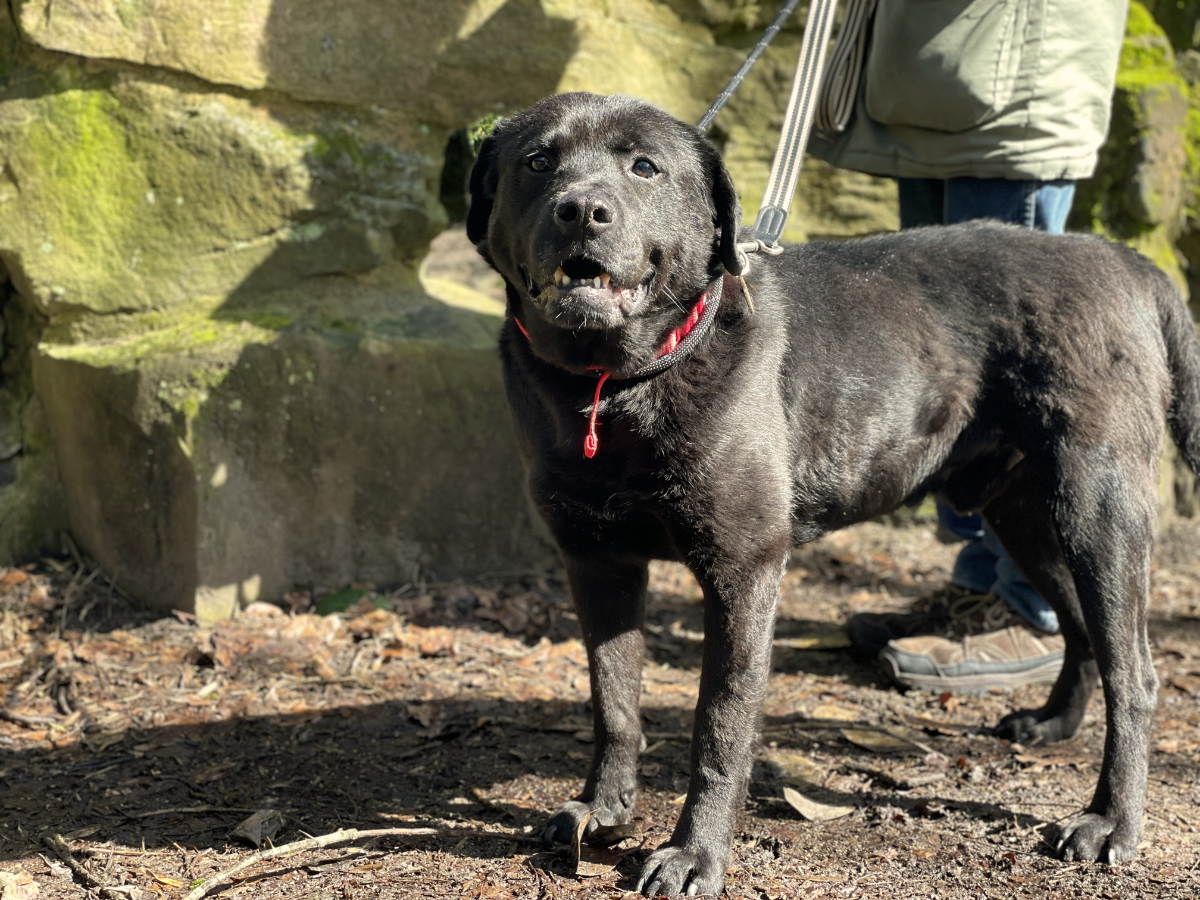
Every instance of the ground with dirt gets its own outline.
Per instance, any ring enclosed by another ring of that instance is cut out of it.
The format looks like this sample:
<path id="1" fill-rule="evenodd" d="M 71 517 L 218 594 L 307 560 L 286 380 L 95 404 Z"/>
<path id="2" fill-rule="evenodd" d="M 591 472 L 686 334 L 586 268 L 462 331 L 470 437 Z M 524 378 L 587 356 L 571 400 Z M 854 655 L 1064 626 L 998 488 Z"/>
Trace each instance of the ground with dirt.
<path id="1" fill-rule="evenodd" d="M 229 833 L 255 811 L 273 810 L 274 845 L 343 828 L 397 830 L 386 837 L 304 852 L 252 866 L 209 896 L 333 898 L 384 897 L 621 897 L 633 887 L 641 860 L 670 834 L 687 783 L 689 731 L 698 675 L 702 605 L 694 580 L 676 564 L 654 566 L 648 615 L 643 715 L 649 746 L 641 761 L 640 831 L 590 877 L 577 877 L 572 851 L 545 850 L 535 839 L 549 812 L 580 789 L 591 751 L 587 662 L 568 599 L 555 573 L 514 575 L 474 584 L 409 585 L 386 594 L 364 587 L 323 600 L 323 607 L 354 602 L 344 612 L 315 616 L 309 591 L 288 596 L 294 613 L 258 605 L 238 619 L 203 630 L 182 616 L 155 619 L 131 609 L 86 558 L 0 571 L 0 882 L 7 898 L 81 896 L 85 878 L 114 898 L 182 897 L 191 886 L 249 857 L 255 848 Z M 938 545 L 927 526 L 868 523 L 797 550 L 783 588 L 771 686 L 749 798 L 738 824 L 727 894 L 745 898 L 1196 897 L 1200 870 L 1200 530 L 1184 523 L 1165 533 L 1154 570 L 1151 639 L 1161 681 L 1144 841 L 1139 859 L 1123 866 L 1059 863 L 1041 838 L 1087 802 L 1097 777 L 1104 736 L 1103 702 L 1095 700 L 1078 738 L 1050 747 L 1020 747 L 991 738 L 983 728 L 1013 707 L 1038 704 L 1046 687 L 970 697 L 897 692 L 847 650 L 841 625 L 854 610 L 928 594 L 943 586 L 955 548 Z M 817 803 L 829 821 L 808 821 L 788 805 L 785 788 Z M 72 875 L 42 839 L 59 832 L 83 870 Z"/>

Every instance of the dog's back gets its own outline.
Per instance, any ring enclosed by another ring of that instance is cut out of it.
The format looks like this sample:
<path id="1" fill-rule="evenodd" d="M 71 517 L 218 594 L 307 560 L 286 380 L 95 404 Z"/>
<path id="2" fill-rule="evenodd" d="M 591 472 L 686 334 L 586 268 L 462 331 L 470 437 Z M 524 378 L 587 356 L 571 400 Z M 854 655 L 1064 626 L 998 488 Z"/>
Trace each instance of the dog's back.
<path id="1" fill-rule="evenodd" d="M 980 222 L 947 228 L 919 229 L 860 241 L 798 245 L 777 259 L 756 260 L 750 287 L 778 306 L 790 336 L 783 363 L 795 458 L 798 516 L 823 516 L 816 533 L 886 512 L 912 494 L 945 488 L 949 478 L 972 461 L 978 485 L 968 506 L 982 506 L 991 473 L 983 473 L 977 460 L 985 453 L 1002 469 L 1011 466 L 1012 452 L 1034 453 L 1072 419 L 1086 418 L 1091 440 L 1124 443 L 1137 454 L 1154 454 L 1168 409 L 1175 438 L 1192 464 L 1200 439 L 1200 360 L 1188 311 L 1168 278 L 1148 260 L 1125 247 L 1091 235 L 1052 236 L 998 223 Z"/>

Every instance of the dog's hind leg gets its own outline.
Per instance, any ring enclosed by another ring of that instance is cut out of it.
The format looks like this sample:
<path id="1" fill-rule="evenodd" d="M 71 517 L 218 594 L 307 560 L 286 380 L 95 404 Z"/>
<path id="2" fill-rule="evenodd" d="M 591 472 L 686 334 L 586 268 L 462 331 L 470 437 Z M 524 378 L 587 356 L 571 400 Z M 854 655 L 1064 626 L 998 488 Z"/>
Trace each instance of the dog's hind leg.
<path id="1" fill-rule="evenodd" d="M 1073 577 L 1064 559 L 1058 532 L 1046 500 L 1046 486 L 1037 478 L 1032 460 L 1025 459 L 1014 473 L 1014 478 L 1000 495 L 991 500 L 983 512 L 989 524 L 1026 578 L 1050 604 L 1057 614 L 1065 644 L 1063 667 L 1045 704 L 1039 709 L 1017 710 L 1002 719 L 993 731 L 997 736 L 1028 745 L 1048 743 L 1073 737 L 1078 728 L 1098 679 L 1098 674 Z"/>
<path id="2" fill-rule="evenodd" d="M 594 722 L 594 756 L 591 770 L 581 796 L 563 805 L 551 819 L 541 835 L 546 842 L 569 842 L 583 817 L 596 810 L 587 826 L 588 832 L 599 826 L 629 822 L 636 798 L 636 762 L 642 743 L 639 706 L 643 645 L 642 629 L 648 573 L 647 561 L 609 553 L 577 554 L 563 552 L 567 573 L 588 654 Z"/>
<path id="3" fill-rule="evenodd" d="M 1111 864 L 1133 858 L 1141 834 L 1151 732 L 1157 696 L 1157 684 L 1146 629 L 1148 610 L 1150 559 L 1156 516 L 1156 451 L 1162 423 L 1141 421 L 1132 409 L 1124 418 L 1126 429 L 1100 441 L 1062 435 L 1058 444 L 1057 486 L 1051 496 L 1051 508 L 1066 561 L 1073 574 L 1081 609 L 1104 689 L 1107 726 L 1103 762 L 1096 791 L 1086 811 L 1062 827 L 1056 849 L 1065 860 L 1100 860 Z"/>

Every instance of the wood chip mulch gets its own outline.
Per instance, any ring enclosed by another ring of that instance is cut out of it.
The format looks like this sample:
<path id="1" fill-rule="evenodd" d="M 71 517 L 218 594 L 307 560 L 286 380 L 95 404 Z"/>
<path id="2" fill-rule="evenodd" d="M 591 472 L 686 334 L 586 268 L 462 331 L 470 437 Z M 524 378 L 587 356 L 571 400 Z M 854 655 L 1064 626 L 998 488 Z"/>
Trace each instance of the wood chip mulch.
<path id="1" fill-rule="evenodd" d="M 664 564 L 653 567 L 642 702 L 648 748 L 641 761 L 640 834 L 589 877 L 577 876 L 571 851 L 547 850 L 535 840 L 550 811 L 580 789 L 592 748 L 586 657 L 561 579 L 553 573 L 511 574 L 469 583 L 408 585 L 389 594 L 361 584 L 349 609 L 325 616 L 310 611 L 322 590 L 289 594 L 287 611 L 257 603 L 237 619 L 202 629 L 188 615 L 159 616 L 136 610 L 88 559 L 77 557 L 0 571 L 0 893 L 3 900 L 92 896 L 177 899 L 256 850 L 345 828 L 403 832 L 255 863 L 207 895 L 225 897 L 617 898 L 628 894 L 647 853 L 669 837 L 686 787 L 691 710 L 696 698 L 702 622 L 699 590 L 685 568 Z M 1021 747 L 993 739 L 985 730 L 1011 708 L 1040 704 L 1047 687 L 972 696 L 899 693 L 847 649 L 842 625 L 853 611 L 910 601 L 943 588 L 956 549 L 936 543 L 928 527 L 870 523 L 798 549 L 785 579 L 770 692 L 748 802 L 740 817 L 726 893 L 739 898 L 1197 897 L 1200 893 L 1200 528 L 1173 524 L 1160 541 L 1153 581 L 1152 644 L 1161 683 L 1143 848 L 1138 860 L 1118 867 L 1057 862 L 1043 837 L 1087 803 L 1097 777 L 1104 737 L 1104 703 L 1097 697 L 1076 739 L 1047 747 Z M 74 871 L 53 851 L 54 834 L 62 834 Z M 800 793 L 812 822 L 788 804 Z"/>

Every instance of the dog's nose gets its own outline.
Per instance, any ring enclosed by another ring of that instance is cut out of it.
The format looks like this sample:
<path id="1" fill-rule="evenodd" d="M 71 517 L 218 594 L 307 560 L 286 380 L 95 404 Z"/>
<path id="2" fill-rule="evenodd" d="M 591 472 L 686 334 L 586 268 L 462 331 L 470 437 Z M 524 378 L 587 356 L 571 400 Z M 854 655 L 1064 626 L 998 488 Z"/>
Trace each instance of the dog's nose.
<path id="1" fill-rule="evenodd" d="M 566 233 L 583 236 L 595 236 L 606 230 L 614 221 L 615 213 L 612 205 L 601 198 L 588 197 L 583 194 L 562 199 L 555 207 L 555 220 L 559 228 Z"/>

